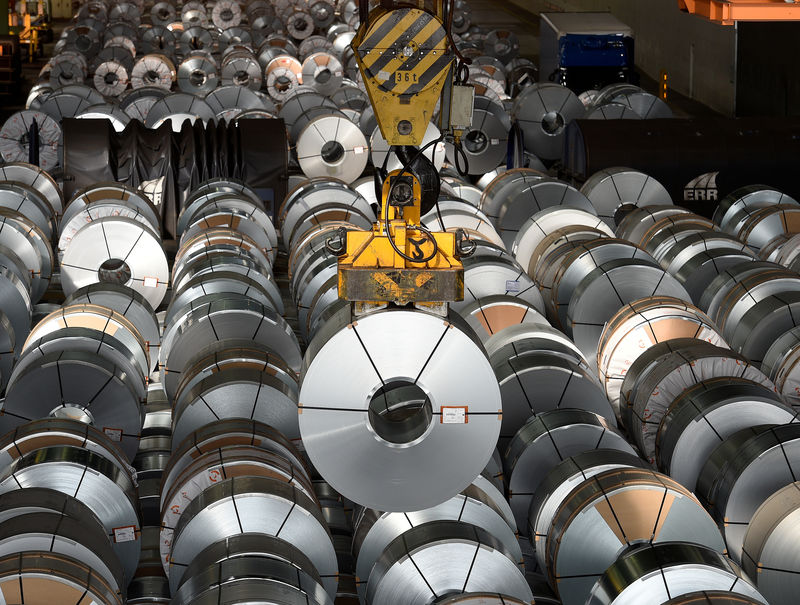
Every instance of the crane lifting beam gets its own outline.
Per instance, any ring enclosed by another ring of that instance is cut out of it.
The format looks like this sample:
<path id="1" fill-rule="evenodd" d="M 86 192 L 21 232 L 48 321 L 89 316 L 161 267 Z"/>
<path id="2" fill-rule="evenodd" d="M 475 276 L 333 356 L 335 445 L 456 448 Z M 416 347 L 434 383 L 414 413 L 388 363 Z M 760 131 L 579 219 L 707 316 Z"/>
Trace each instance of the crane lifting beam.
<path id="1" fill-rule="evenodd" d="M 785 0 L 678 0 L 679 8 L 683 11 L 710 19 L 711 21 L 725 25 L 731 25 L 738 21 L 800 21 L 800 3 L 796 0 L 789 2 Z"/>

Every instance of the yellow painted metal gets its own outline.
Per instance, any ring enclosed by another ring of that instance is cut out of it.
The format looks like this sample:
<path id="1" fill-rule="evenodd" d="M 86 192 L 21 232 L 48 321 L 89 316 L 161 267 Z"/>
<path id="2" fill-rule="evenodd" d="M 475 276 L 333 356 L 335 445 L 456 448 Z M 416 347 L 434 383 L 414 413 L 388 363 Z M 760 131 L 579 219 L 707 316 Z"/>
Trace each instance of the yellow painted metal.
<path id="1" fill-rule="evenodd" d="M 452 77 L 454 54 L 440 14 L 436 14 L 416 8 L 405 7 L 393 10 L 379 8 L 371 11 L 368 20 L 361 25 L 352 43 L 354 53 L 383 136 L 390 145 L 420 145 L 433 115 L 436 104 Z"/>
<path id="2" fill-rule="evenodd" d="M 731 25 L 738 21 L 789 21 L 800 20 L 800 3 L 796 2 L 789 3 L 784 0 L 678 0 L 679 9 L 700 16 L 724 25 Z"/>
<path id="3" fill-rule="evenodd" d="M 396 252 L 389 240 L 391 237 L 397 247 L 408 257 L 424 259 L 432 255 L 435 246 L 427 234 L 416 229 L 420 222 L 421 185 L 414 177 L 414 204 L 400 209 L 389 204 L 389 196 L 392 179 L 404 173 L 399 170 L 391 173 L 384 183 L 380 218 L 371 231 L 351 231 L 347 233 L 346 252 L 339 262 L 338 277 L 339 297 L 351 301 L 382 303 L 390 302 L 403 305 L 413 302 L 440 303 L 463 299 L 463 266 L 456 256 L 456 237 L 454 233 L 436 232 L 430 234 L 435 240 L 438 251 L 429 261 L 422 263 L 414 262 L 404 258 Z M 387 214 L 389 222 L 388 234 L 385 228 Z"/>

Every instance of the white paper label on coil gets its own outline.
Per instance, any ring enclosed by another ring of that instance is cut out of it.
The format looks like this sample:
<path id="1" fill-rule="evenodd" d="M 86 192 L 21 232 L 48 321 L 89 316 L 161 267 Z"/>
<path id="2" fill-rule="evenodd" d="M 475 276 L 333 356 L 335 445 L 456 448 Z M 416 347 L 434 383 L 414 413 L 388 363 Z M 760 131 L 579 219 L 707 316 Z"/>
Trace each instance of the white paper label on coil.
<path id="1" fill-rule="evenodd" d="M 153 288 L 157 287 L 159 282 L 158 278 L 154 277 L 145 277 L 144 276 L 143 281 L 145 287 Z"/>
<path id="2" fill-rule="evenodd" d="M 496 146 L 500 144 L 500 140 L 495 138 L 494 138 L 490 140 L 490 144 L 493 146 Z"/>
<path id="3" fill-rule="evenodd" d="M 455 406 L 447 407 L 443 406 L 441 410 L 442 414 L 441 417 L 441 424 L 467 424 L 468 406 L 458 407 L 453 407 Z"/>
<path id="4" fill-rule="evenodd" d="M 355 155 L 360 155 L 366 152 L 366 148 L 362 146 L 356 146 L 358 147 L 354 147 L 353 151 Z"/>
<path id="5" fill-rule="evenodd" d="M 507 280 L 505 287 L 506 292 L 514 292 L 519 293 L 521 288 L 520 282 L 515 280 Z"/>
<path id="6" fill-rule="evenodd" d="M 114 539 L 115 543 L 121 543 L 128 542 L 136 540 L 136 527 L 132 525 L 133 526 L 126 526 L 113 529 Z"/>
<path id="7" fill-rule="evenodd" d="M 117 442 L 121 442 L 123 434 L 122 429 L 116 428 L 104 427 L 103 430 L 104 434 L 111 440 Z"/>

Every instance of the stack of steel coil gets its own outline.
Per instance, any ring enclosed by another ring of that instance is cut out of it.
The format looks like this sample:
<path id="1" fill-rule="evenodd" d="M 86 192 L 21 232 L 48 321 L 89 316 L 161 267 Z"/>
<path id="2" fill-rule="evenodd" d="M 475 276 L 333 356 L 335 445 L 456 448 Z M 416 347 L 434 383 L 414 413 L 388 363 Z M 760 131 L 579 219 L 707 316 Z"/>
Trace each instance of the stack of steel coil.
<path id="1" fill-rule="evenodd" d="M 233 418 L 202 427 L 173 444 L 173 452 L 162 477 L 160 556 L 173 596 L 172 603 L 194 603 L 217 602 L 257 595 L 261 598 L 304 598 L 305 602 L 326 605 L 331 604 L 337 593 L 337 560 L 331 535 L 306 467 L 298 451 L 279 431 L 259 422 Z"/>
<path id="2" fill-rule="evenodd" d="M 173 294 L 166 312 L 164 333 L 159 356 L 161 380 L 169 400 L 173 403 L 173 439 L 179 442 L 206 423 L 222 418 L 244 418 L 267 422 L 292 439 L 298 438 L 296 373 L 300 367 L 300 346 L 289 325 L 282 316 L 282 299 L 271 272 L 277 243 L 276 233 L 259 197 L 244 184 L 228 180 L 216 179 L 202 184 L 185 203 L 178 220 L 181 245 L 176 255 L 172 274 Z"/>

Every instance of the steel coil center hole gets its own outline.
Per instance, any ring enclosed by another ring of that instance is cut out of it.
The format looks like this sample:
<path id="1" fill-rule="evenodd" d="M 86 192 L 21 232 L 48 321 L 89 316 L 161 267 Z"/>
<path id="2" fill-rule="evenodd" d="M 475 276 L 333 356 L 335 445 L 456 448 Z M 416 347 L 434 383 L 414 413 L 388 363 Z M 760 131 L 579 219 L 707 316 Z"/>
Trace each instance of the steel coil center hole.
<path id="1" fill-rule="evenodd" d="M 204 85 L 206 81 L 207 77 L 205 72 L 201 70 L 197 69 L 190 72 L 189 80 L 192 86 L 200 87 Z"/>
<path id="2" fill-rule="evenodd" d="M 275 85 L 279 91 L 284 92 L 290 88 L 292 84 L 292 80 L 285 75 L 281 75 L 276 78 Z"/>
<path id="3" fill-rule="evenodd" d="M 318 83 L 323 84 L 327 83 L 331 79 L 332 75 L 331 71 L 327 68 L 322 68 L 324 69 L 319 70 L 315 76 L 315 79 Z"/>
<path id="4" fill-rule="evenodd" d="M 322 146 L 321 154 L 323 161 L 329 164 L 334 164 L 342 160 L 345 154 L 345 148 L 337 141 L 328 141 Z"/>
<path id="5" fill-rule="evenodd" d="M 223 10 L 222 10 L 220 14 L 221 19 L 226 22 L 232 20 L 234 15 L 232 10 L 228 8 L 227 8 Z"/>
<path id="6" fill-rule="evenodd" d="M 79 36 L 76 41 L 75 45 L 77 49 L 83 53 L 87 52 L 91 47 L 91 41 L 88 37 L 84 36 Z"/>
<path id="7" fill-rule="evenodd" d="M 90 425 L 94 424 L 94 419 L 89 410 L 82 406 L 75 404 L 65 403 L 51 411 L 49 415 L 50 417 L 75 421 Z"/>
<path id="8" fill-rule="evenodd" d="M 473 154 L 480 154 L 488 147 L 488 139 L 484 133 L 480 131 L 470 131 L 466 136 L 464 140 L 464 145 L 467 151 Z"/>
<path id="9" fill-rule="evenodd" d="M 151 70 L 147 71 L 144 78 L 146 82 L 150 83 L 154 83 L 159 81 L 160 79 L 158 72 L 154 70 Z"/>
<path id="10" fill-rule="evenodd" d="M 158 18 L 162 21 L 166 21 L 170 19 L 171 17 L 170 11 L 168 9 L 161 7 L 157 12 Z"/>
<path id="11" fill-rule="evenodd" d="M 541 122 L 543 130 L 548 134 L 553 135 L 557 134 L 564 128 L 565 124 L 563 117 L 556 111 L 549 112 L 543 117 Z"/>
<path id="12" fill-rule="evenodd" d="M 123 285 L 128 283 L 132 277 L 132 273 L 128 264 L 123 260 L 115 258 L 111 258 L 102 263 L 98 270 L 98 278 L 101 283 L 110 283 Z"/>
<path id="13" fill-rule="evenodd" d="M 105 74 L 104 79 L 105 84 L 110 85 L 114 85 L 117 83 L 118 79 L 117 75 L 113 72 L 108 72 L 110 73 Z"/>
<path id="14" fill-rule="evenodd" d="M 368 411 L 368 419 L 372 428 L 380 438 L 392 444 L 403 445 L 409 444 L 417 440 L 427 432 L 433 421 L 433 414 L 432 405 L 427 395 L 420 387 L 409 381 L 401 380 L 395 380 L 387 383 L 380 388 L 371 399 Z"/>
<path id="15" fill-rule="evenodd" d="M 248 72 L 243 70 L 239 70 L 234 74 L 233 80 L 236 85 L 243 86 L 249 84 L 250 78 Z"/>
<path id="16" fill-rule="evenodd" d="M 308 26 L 308 24 L 305 19 L 301 18 L 297 18 L 294 22 L 294 27 L 297 31 L 302 32 L 306 30 Z"/>

